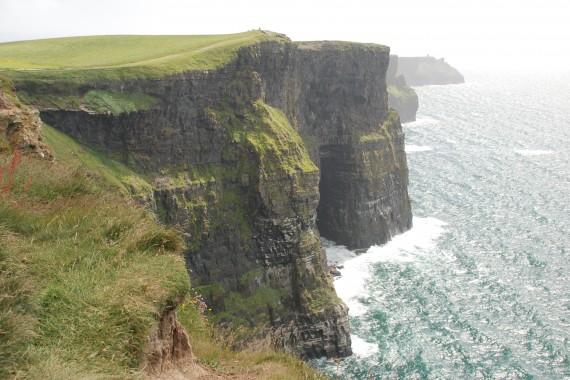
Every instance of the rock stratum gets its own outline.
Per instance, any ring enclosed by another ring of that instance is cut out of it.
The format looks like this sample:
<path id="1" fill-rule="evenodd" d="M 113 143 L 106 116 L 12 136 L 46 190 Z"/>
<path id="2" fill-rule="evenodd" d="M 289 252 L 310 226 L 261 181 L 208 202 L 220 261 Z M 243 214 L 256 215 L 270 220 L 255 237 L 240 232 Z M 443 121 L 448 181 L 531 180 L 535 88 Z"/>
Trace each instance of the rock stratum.
<path id="1" fill-rule="evenodd" d="M 184 257 L 193 283 L 214 310 L 218 322 L 247 327 L 257 337 L 269 332 L 275 345 L 305 358 L 350 356 L 351 350 L 347 308 L 336 295 L 320 241 L 320 235 L 351 248 L 363 248 L 387 242 L 392 236 L 411 228 L 412 218 L 407 188 L 408 174 L 402 129 L 397 113 L 389 109 L 386 75 L 389 63 L 389 49 L 379 45 L 336 42 L 292 42 L 280 36 L 237 47 L 230 59 L 214 68 L 182 70 L 162 75 L 127 75 L 120 71 L 85 70 L 89 76 L 80 76 L 81 71 L 61 70 L 34 76 L 20 71 L 12 75 L 19 97 L 39 108 L 41 120 L 88 146 L 128 165 L 151 185 L 143 186 L 129 182 L 130 193 L 153 210 L 162 222 L 182 229 L 187 247 Z"/>

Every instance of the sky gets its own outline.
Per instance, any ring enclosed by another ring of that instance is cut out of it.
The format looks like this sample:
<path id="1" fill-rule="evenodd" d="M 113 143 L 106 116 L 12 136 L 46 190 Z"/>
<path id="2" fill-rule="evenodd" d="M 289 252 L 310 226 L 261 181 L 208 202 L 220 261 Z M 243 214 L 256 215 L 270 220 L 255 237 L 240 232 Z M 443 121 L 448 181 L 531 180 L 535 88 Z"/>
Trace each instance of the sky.
<path id="1" fill-rule="evenodd" d="M 0 42 L 31 39 L 83 35 L 120 34 L 208 34 L 231 33 L 260 28 L 284 33 L 294 40 L 341 40 L 379 43 L 390 46 L 393 53 L 403 56 L 430 55 L 440 57 L 461 69 L 487 68 L 513 70 L 570 70 L 570 0 L 391 0 L 353 0 L 349 1 L 331 0 L 249 0 L 30 0 L 0 0 Z"/>

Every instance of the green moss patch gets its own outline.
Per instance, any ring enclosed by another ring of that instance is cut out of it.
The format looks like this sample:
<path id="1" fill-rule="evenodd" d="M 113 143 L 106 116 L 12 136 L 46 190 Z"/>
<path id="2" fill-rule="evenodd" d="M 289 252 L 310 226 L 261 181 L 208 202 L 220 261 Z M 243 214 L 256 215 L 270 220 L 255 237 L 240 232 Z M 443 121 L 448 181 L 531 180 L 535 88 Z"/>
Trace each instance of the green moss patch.
<path id="1" fill-rule="evenodd" d="M 105 113 L 118 114 L 150 109 L 157 101 L 154 97 L 140 93 L 116 93 L 105 91 L 93 90 L 90 91 L 83 97 L 82 104 L 90 110 L 99 113 Z"/>
<path id="2" fill-rule="evenodd" d="M 377 130 L 367 133 L 361 134 L 363 133 L 355 135 L 355 140 L 361 143 L 367 143 L 371 142 L 384 141 L 389 142 L 391 138 L 392 134 L 391 128 L 394 124 L 398 122 L 399 118 L 398 114 L 395 110 L 391 109 L 389 112 L 387 117 L 383 124 L 378 127 Z"/>
<path id="3" fill-rule="evenodd" d="M 97 174 L 103 178 L 105 183 L 119 189 L 125 194 L 139 198 L 144 198 L 152 192 L 152 187 L 144 176 L 134 171 L 121 162 L 112 159 L 90 148 L 80 144 L 70 137 L 63 133 L 49 126 L 45 125 L 42 130 L 44 139 L 53 151 L 56 160 L 78 167 L 81 170 Z"/>
<path id="4" fill-rule="evenodd" d="M 262 175 L 269 177 L 279 173 L 290 175 L 301 172 L 312 173 L 319 171 L 311 159 L 298 132 L 291 126 L 287 118 L 281 111 L 266 104 L 261 101 L 257 101 L 252 106 L 245 109 L 243 116 L 238 116 L 230 107 L 210 110 L 212 117 L 228 130 L 234 143 L 249 145 L 256 153 Z"/>
<path id="5" fill-rule="evenodd" d="M 122 93 L 99 90 L 90 90 L 82 96 L 80 90 L 72 89 L 67 90 L 65 95 L 54 93 L 52 89 L 49 89 L 45 92 L 39 92 L 30 94 L 22 93 L 21 97 L 25 102 L 41 109 L 55 109 L 76 111 L 81 110 L 93 113 L 110 114 L 117 115 L 125 113 L 149 110 L 158 104 L 158 99 L 152 96 L 141 93 Z"/>
<path id="6" fill-rule="evenodd" d="M 389 85 L 387 88 L 388 93 L 392 96 L 398 98 L 402 98 L 413 97 L 416 95 L 414 90 L 412 88 L 405 86 L 406 87 L 401 86 Z"/>

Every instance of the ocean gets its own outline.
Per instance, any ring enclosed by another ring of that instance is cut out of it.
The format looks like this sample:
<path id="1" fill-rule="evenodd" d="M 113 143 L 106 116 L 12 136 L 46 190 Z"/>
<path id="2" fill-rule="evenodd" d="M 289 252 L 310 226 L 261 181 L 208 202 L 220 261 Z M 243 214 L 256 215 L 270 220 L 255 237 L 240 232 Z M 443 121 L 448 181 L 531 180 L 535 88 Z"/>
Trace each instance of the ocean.
<path id="1" fill-rule="evenodd" d="M 404 124 L 414 222 L 412 230 L 394 237 L 387 245 L 371 247 L 360 255 L 325 241 L 329 261 L 343 264 L 342 276 L 335 281 L 337 292 L 349 307 L 354 356 L 338 361 L 317 360 L 315 364 L 336 379 L 570 379 L 570 75 L 483 75 L 471 74 L 464 85 L 418 87 L 420 106 L 417 122 Z"/>

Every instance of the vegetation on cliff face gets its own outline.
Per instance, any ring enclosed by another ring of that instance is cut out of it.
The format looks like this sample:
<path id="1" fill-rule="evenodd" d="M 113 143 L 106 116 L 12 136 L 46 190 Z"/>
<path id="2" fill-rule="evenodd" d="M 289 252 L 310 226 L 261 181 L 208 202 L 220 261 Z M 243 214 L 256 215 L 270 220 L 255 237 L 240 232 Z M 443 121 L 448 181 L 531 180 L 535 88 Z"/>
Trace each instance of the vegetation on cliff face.
<path id="1" fill-rule="evenodd" d="M 229 112 L 214 113 L 218 118 L 217 122 L 227 127 L 234 142 L 240 144 L 244 143 L 251 146 L 258 155 L 263 176 L 269 176 L 277 174 L 287 174 L 292 175 L 299 172 L 314 173 L 319 170 L 311 159 L 298 132 L 291 126 L 287 118 L 281 111 L 258 100 L 253 106 L 247 109 L 243 120 L 236 119 L 235 113 Z"/>
<path id="2" fill-rule="evenodd" d="M 251 104 L 241 104 L 237 109 L 225 104 L 207 110 L 208 117 L 216 128 L 225 128 L 229 139 L 222 152 L 227 165 L 211 164 L 167 171 L 161 179 L 163 189 L 169 189 L 177 206 L 170 208 L 185 211 L 182 228 L 189 234 L 189 256 L 199 251 L 211 236 L 238 236 L 240 251 L 250 252 L 257 213 L 266 213 L 277 218 L 285 216 L 294 217 L 290 189 L 292 183 L 297 192 L 302 192 L 304 184 L 301 176 L 318 174 L 318 169 L 309 156 L 301 138 L 282 112 L 259 100 Z M 261 266 L 254 266 L 240 278 L 238 286 L 241 292 L 229 289 L 226 284 L 215 282 L 199 285 L 198 290 L 212 301 L 218 313 L 213 317 L 216 321 L 251 330 L 248 334 L 263 332 L 271 318 L 268 314 L 284 316 L 290 312 L 285 307 L 283 300 L 292 296 L 285 291 L 260 284 L 265 282 Z M 339 302 L 334 292 L 321 292 L 312 288 L 306 290 L 303 296 L 313 311 L 321 311 Z M 318 244 L 318 239 L 314 235 L 302 237 L 317 240 L 306 241 L 307 246 Z M 190 198 L 187 191 L 176 191 L 176 189 L 188 189 L 198 185 L 199 191 L 193 191 Z M 165 209 L 163 219 L 174 222 Z M 215 278 L 218 268 L 211 268 L 210 276 Z M 332 284 L 323 284 L 331 290 Z"/>
<path id="3" fill-rule="evenodd" d="M 387 88 L 389 95 L 390 95 L 397 98 L 404 98 L 408 97 L 415 96 L 415 92 L 412 88 L 408 87 L 392 85 L 391 85 Z"/>
<path id="4" fill-rule="evenodd" d="M 190 335 L 196 365 L 207 375 L 225 378 L 319 379 L 323 377 L 294 357 L 272 351 L 232 351 L 225 337 L 216 334 L 204 314 L 204 306 L 191 292 L 189 279 L 181 254 L 184 244 L 178 231 L 162 226 L 145 210 L 136 204 L 127 196 L 144 194 L 150 186 L 145 178 L 119 163 L 77 143 L 62 133 L 44 126 L 44 139 L 54 153 L 55 162 L 23 155 L 13 150 L 0 127 L 0 378 L 59 379 L 103 378 L 139 378 L 146 375 L 141 366 L 150 331 L 165 310 L 181 304 L 179 319 Z M 9 107 L 21 107 L 6 82 L 0 80 L 0 113 Z"/>
<path id="5" fill-rule="evenodd" d="M 399 122 L 399 117 L 397 112 L 393 109 L 389 111 L 388 116 L 382 125 L 379 125 L 376 130 L 368 133 L 363 133 L 357 134 L 355 140 L 361 143 L 375 142 L 383 140 L 387 143 L 389 143 L 392 137 L 392 129 L 395 124 Z"/>
<path id="6" fill-rule="evenodd" d="M 390 107 L 395 109 L 399 114 L 402 122 L 410 122 L 416 120 L 416 114 L 419 107 L 418 97 L 414 89 L 409 86 L 404 76 L 398 73 L 399 57 L 391 54 L 390 59 L 390 63 L 387 71 L 386 82 L 387 82 L 388 102 Z"/>
<path id="7" fill-rule="evenodd" d="M 100 90 L 90 90 L 84 93 L 74 91 L 72 85 L 64 95 L 44 92 L 41 91 L 34 93 L 27 94 L 23 93 L 20 96 L 26 103 L 31 104 L 41 109 L 55 109 L 82 110 L 93 113 L 119 115 L 117 114 L 148 110 L 152 108 L 158 103 L 158 99 L 150 95 L 139 93 L 115 92 Z"/>
<path id="8" fill-rule="evenodd" d="M 49 126 L 44 124 L 43 129 L 43 136 L 61 162 L 78 167 L 82 167 L 86 171 L 94 174 L 102 178 L 105 182 L 121 192 L 124 195 L 139 199 L 143 199 L 151 194 L 152 187 L 148 180 L 141 174 L 134 171 L 121 162 L 112 159 L 90 148 L 80 144 L 70 137 Z"/>

